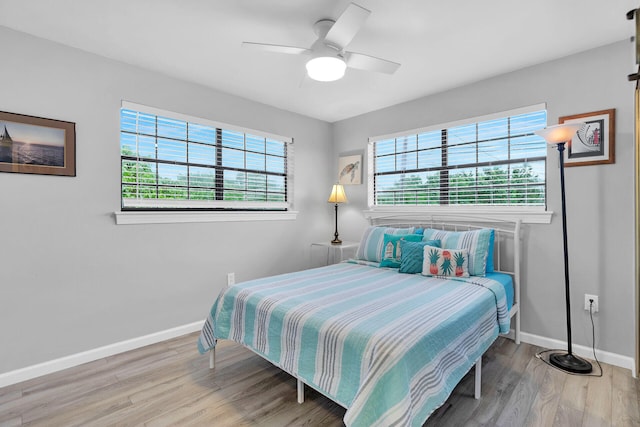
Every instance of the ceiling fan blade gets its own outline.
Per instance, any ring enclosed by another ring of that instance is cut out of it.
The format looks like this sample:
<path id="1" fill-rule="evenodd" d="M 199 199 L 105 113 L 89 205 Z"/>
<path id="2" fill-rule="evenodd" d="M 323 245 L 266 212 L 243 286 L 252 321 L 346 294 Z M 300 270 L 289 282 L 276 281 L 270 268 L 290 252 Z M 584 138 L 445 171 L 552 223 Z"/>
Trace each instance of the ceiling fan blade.
<path id="1" fill-rule="evenodd" d="M 360 53 L 346 52 L 345 55 L 345 60 L 348 67 L 358 69 L 379 72 L 388 74 L 392 74 L 399 68 L 401 64 Z"/>
<path id="2" fill-rule="evenodd" d="M 306 54 L 311 53 L 309 49 L 297 47 L 271 44 L 248 42 L 242 42 L 242 46 L 246 48 L 250 48 L 258 50 L 276 53 L 293 54 Z"/>
<path id="3" fill-rule="evenodd" d="M 368 10 L 354 3 L 350 3 L 346 9 L 336 21 L 328 32 L 325 37 L 324 41 L 341 50 L 349 44 L 361 27 L 371 12 Z"/>

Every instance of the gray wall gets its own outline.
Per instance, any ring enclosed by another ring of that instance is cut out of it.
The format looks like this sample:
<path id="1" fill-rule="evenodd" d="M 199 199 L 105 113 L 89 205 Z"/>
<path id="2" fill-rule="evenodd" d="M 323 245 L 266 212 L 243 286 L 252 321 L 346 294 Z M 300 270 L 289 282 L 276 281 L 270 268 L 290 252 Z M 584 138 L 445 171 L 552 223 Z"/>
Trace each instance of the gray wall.
<path id="1" fill-rule="evenodd" d="M 329 124 L 156 74 L 0 27 L 0 43 L 3 57 L 11 59 L 0 67 L 0 110 L 76 122 L 77 139 L 77 178 L 0 173 L 0 373 L 204 319 L 214 298 L 226 283 L 226 272 L 235 272 L 237 281 L 305 268 L 309 265 L 309 242 L 326 239 L 333 232 L 333 209 L 326 201 L 334 175 L 322 165 L 332 164 L 331 128 Z M 119 111 L 121 99 L 295 138 L 295 209 L 300 212 L 296 221 L 142 225 L 116 226 L 112 213 L 120 207 Z"/>
<path id="2" fill-rule="evenodd" d="M 591 345 L 591 327 L 587 311 L 583 310 L 584 293 L 599 295 L 600 311 L 595 317 L 597 348 L 626 356 L 634 356 L 634 236 L 633 84 L 626 81 L 626 75 L 633 71 L 631 44 L 625 41 L 525 69 L 339 122 L 334 124 L 334 148 L 336 156 L 360 150 L 366 152 L 367 137 L 374 136 L 493 113 L 523 106 L 547 102 L 549 124 L 556 124 L 558 117 L 611 108 L 616 108 L 616 164 L 566 168 L 566 177 L 568 228 L 572 301 L 573 340 L 575 344 Z M 529 225 L 524 228 L 525 237 L 522 306 L 522 331 L 559 340 L 566 340 L 560 207 L 558 155 L 555 149 L 548 151 L 548 209 L 555 212 L 551 225 Z M 357 239 L 365 226 L 362 210 L 367 208 L 366 185 L 347 187 L 350 203 L 342 208 L 341 227 L 343 238 Z"/>
<path id="3" fill-rule="evenodd" d="M 76 122 L 77 178 L 0 173 L 0 344 L 0 373 L 201 320 L 226 280 L 226 273 L 234 270 L 238 281 L 308 267 L 310 241 L 325 240 L 333 233 L 333 209 L 326 201 L 335 173 L 336 156 L 365 150 L 367 137 L 496 112 L 547 101 L 550 124 L 560 116 L 616 107 L 616 164 L 567 168 L 569 236 L 574 314 L 574 343 L 590 344 L 588 317 L 581 309 L 584 292 L 599 294 L 601 311 L 596 318 L 598 348 L 632 357 L 633 353 L 633 86 L 624 78 L 631 70 L 631 47 L 625 41 L 337 123 L 332 125 L 153 73 L 0 27 L 3 56 L 12 60 L 0 68 L 0 110 Z M 116 226 L 112 215 L 119 207 L 119 106 L 121 99 L 295 138 L 295 208 L 301 212 L 296 221 Z M 523 302 L 523 331 L 543 336 L 565 340 L 560 222 L 556 214 L 551 224 L 525 226 Z M 346 188 L 349 203 L 340 207 L 340 238 L 358 241 L 365 225 L 366 189 L 364 185 Z M 559 213 L 558 170 L 554 151 L 549 151 L 549 209 Z"/>

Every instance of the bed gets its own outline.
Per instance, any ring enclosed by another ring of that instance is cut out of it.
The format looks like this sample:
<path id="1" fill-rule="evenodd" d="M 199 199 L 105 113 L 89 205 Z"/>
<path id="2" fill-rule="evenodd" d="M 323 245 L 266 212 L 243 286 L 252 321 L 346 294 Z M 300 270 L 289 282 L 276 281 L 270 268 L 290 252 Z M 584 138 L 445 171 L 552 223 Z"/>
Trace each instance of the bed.
<path id="1" fill-rule="evenodd" d="M 312 387 L 347 409 L 344 420 L 346 426 L 421 426 L 434 410 L 443 404 L 459 381 L 475 366 L 476 398 L 480 397 L 482 355 L 499 335 L 510 332 L 511 318 L 515 317 L 515 339 L 519 344 L 519 223 L 499 223 L 489 227 L 431 220 L 428 224 L 414 226 L 373 224 L 365 232 L 356 259 L 328 266 L 249 281 L 226 288 L 215 301 L 204 325 L 197 344 L 201 353 L 210 352 L 212 368 L 215 362 L 215 344 L 218 339 L 228 339 L 240 343 L 298 379 L 298 401 L 303 402 L 305 384 Z M 430 253 L 447 254 L 439 260 L 449 267 L 450 275 L 422 275 L 432 266 Z M 403 267 L 411 261 L 412 248 L 423 254 L 419 274 L 415 261 L 409 270 Z M 465 255 L 465 272 L 482 274 L 457 274 L 456 261 L 458 256 Z M 477 236 L 490 234 L 491 244 L 485 251 L 484 241 Z M 398 266 L 385 264 L 385 260 L 398 261 Z M 454 247 L 466 245 L 474 251 Z M 443 246 L 431 245 L 435 240 Z"/>

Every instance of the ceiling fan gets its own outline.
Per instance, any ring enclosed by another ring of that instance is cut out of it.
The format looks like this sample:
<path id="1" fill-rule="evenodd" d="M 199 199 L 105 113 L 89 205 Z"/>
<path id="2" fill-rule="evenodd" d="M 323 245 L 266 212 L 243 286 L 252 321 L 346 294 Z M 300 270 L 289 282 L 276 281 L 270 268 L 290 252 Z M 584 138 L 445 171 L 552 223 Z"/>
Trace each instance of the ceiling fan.
<path id="1" fill-rule="evenodd" d="M 337 20 L 327 19 L 321 19 L 314 24 L 314 31 L 318 37 L 310 48 L 306 48 L 251 42 L 243 42 L 241 46 L 270 52 L 292 54 L 307 55 L 311 56 L 306 65 L 307 72 L 310 78 L 319 81 L 334 81 L 343 77 L 347 67 L 357 69 L 393 74 L 401 64 L 360 53 L 350 52 L 344 49 L 355 36 L 371 12 L 355 3 L 350 3 Z"/>

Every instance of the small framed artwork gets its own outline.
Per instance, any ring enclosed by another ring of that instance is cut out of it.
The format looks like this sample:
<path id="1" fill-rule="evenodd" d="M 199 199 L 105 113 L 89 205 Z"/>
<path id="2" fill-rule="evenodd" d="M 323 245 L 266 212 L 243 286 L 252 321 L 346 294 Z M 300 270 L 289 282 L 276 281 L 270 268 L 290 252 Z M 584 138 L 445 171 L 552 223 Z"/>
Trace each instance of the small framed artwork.
<path id="1" fill-rule="evenodd" d="M 559 123 L 582 123 L 581 127 L 574 136 L 568 147 L 565 151 L 565 166 L 579 166 L 603 164 L 610 164 L 615 162 L 615 109 L 610 109 L 569 116 L 559 117 Z"/>
<path id="2" fill-rule="evenodd" d="M 75 123 L 5 112 L 0 112 L 0 172 L 7 172 L 50 175 L 76 176 L 75 153 Z"/>
<path id="3" fill-rule="evenodd" d="M 344 185 L 354 185 L 361 184 L 362 180 L 362 155 L 352 155 L 350 156 L 341 156 L 338 160 L 338 183 Z"/>

